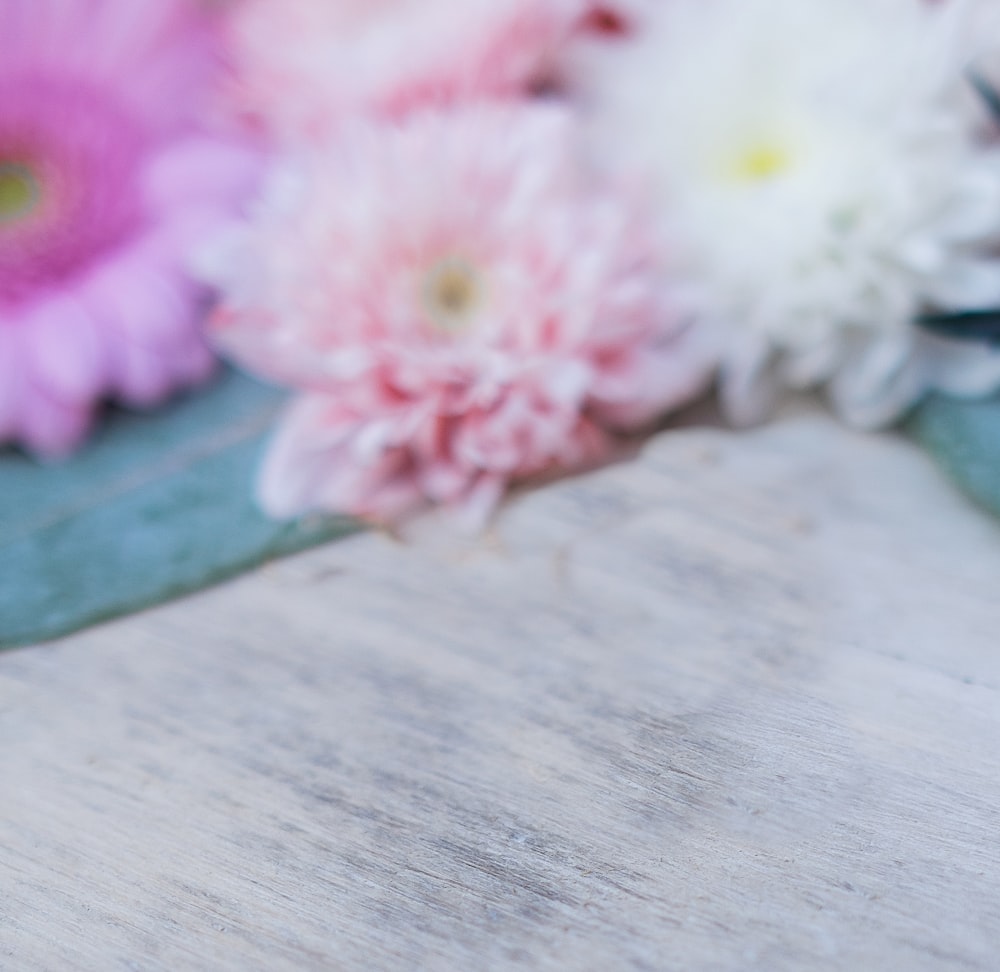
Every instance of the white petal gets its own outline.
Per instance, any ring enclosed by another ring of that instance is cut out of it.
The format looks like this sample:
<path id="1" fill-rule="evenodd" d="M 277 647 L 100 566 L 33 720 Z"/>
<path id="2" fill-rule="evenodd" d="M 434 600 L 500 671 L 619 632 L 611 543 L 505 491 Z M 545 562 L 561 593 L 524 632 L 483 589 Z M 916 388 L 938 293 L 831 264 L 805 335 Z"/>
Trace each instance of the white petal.
<path id="1" fill-rule="evenodd" d="M 720 396 L 724 412 L 732 423 L 739 426 L 748 426 L 764 421 L 773 410 L 780 395 L 780 383 L 776 368 L 776 354 L 767 342 L 760 341 L 753 343 L 746 343 L 742 353 L 728 356 L 722 363 L 720 371 Z"/>
<path id="2" fill-rule="evenodd" d="M 892 423 L 923 395 L 926 383 L 922 362 L 915 352 L 915 338 L 908 334 L 872 343 L 843 364 L 830 383 L 829 392 L 834 409 L 845 422 L 863 428 L 879 428 Z"/>
<path id="3" fill-rule="evenodd" d="M 990 394 L 1000 388 L 1000 348 L 974 342 L 950 340 L 931 334 L 921 334 L 915 350 L 924 364 L 928 389 L 962 397 L 977 397 Z"/>
<path id="4" fill-rule="evenodd" d="M 292 403 L 285 414 L 269 447 L 260 471 L 256 488 L 258 503 L 268 515 L 278 518 L 292 517 L 323 507 L 325 493 L 335 479 L 337 464 L 346 465 L 352 461 L 342 448 L 355 430 L 345 425 L 333 426 L 327 419 L 327 401 L 319 396 L 303 396 Z"/>
<path id="5" fill-rule="evenodd" d="M 993 306 L 1000 302 L 1000 262 L 993 260 L 969 258 L 955 259 L 948 270 L 928 290 L 927 295 L 938 304 L 950 308 L 979 308 Z"/>

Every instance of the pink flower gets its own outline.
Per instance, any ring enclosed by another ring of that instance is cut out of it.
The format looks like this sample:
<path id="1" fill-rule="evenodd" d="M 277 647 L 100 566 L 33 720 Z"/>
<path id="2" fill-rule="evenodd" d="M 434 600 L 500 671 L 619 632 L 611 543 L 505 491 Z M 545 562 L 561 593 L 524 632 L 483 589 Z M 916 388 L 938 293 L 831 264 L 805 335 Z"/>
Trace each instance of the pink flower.
<path id="1" fill-rule="evenodd" d="M 260 485 L 261 502 L 272 515 L 287 516 L 315 509 L 344 511 L 377 519 L 393 519 L 428 502 L 452 504 L 482 519 L 508 483 L 556 468 L 575 468 L 606 456 L 618 431 L 636 429 L 700 390 L 707 370 L 695 336 L 681 328 L 659 289 L 655 250 L 637 213 L 622 194 L 587 177 L 576 155 L 572 115 L 553 105 L 491 105 L 413 115 L 400 125 L 357 125 L 276 179 L 252 224 L 242 228 L 214 257 L 212 274 L 226 295 L 212 326 L 219 342 L 256 373 L 300 390 L 266 460 Z"/>
<path id="2" fill-rule="evenodd" d="M 198 331 L 202 290 L 184 276 L 180 266 L 187 246 L 221 219 L 250 174 L 249 156 L 227 143 L 205 136 L 196 116 L 217 70 L 212 34 L 191 6 L 162 0 L 139 4 L 131 0 L 5 0 L 0 5 L 0 260 L 0 442 L 17 442 L 42 455 L 57 455 L 75 446 L 88 429 L 96 403 L 109 395 L 138 406 L 158 401 L 172 388 L 200 381 L 210 372 L 213 359 Z"/>
<path id="3" fill-rule="evenodd" d="M 414 108 L 456 101 L 471 95 L 507 96 L 520 94 L 548 76 L 549 62 L 577 24 L 585 6 L 584 0 L 342 0 L 338 4 L 316 0 L 249 0 L 234 7 L 229 29 L 238 73 L 234 96 L 237 106 L 267 130 L 281 135 L 323 137 L 346 112 L 369 111 L 398 116 Z"/>

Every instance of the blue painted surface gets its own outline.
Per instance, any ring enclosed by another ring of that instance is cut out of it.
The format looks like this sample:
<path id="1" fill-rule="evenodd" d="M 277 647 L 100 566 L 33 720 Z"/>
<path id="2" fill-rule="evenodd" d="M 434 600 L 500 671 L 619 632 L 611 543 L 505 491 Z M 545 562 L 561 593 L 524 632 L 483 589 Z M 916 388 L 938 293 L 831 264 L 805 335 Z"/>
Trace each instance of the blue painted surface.
<path id="1" fill-rule="evenodd" d="M 81 454 L 62 464 L 44 466 L 12 451 L 0 452 L 0 648 L 44 640 L 199 589 L 271 559 L 350 532 L 356 525 L 341 518 L 319 518 L 296 523 L 279 523 L 266 519 L 253 505 L 252 484 L 265 440 L 281 406 L 282 395 L 245 377 L 226 372 L 214 386 L 149 415 L 115 413 Z"/>

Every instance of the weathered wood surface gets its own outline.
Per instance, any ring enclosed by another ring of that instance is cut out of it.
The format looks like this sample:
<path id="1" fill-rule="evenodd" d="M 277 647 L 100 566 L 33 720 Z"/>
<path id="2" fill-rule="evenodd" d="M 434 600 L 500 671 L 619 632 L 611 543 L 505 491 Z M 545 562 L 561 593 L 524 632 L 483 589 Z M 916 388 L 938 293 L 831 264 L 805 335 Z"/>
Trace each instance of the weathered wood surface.
<path id="1" fill-rule="evenodd" d="M 639 461 L 522 497 L 488 540 L 464 548 L 362 536 L 290 560 L 189 600 L 52 645 L 0 656 L 0 967 L 21 972 L 64 970 L 562 969 L 603 970 L 997 969 L 1000 962 L 1000 649 L 1000 530 L 956 496 L 922 455 L 900 440 L 854 435 L 810 414 L 747 436 L 695 430 L 658 438 Z"/>

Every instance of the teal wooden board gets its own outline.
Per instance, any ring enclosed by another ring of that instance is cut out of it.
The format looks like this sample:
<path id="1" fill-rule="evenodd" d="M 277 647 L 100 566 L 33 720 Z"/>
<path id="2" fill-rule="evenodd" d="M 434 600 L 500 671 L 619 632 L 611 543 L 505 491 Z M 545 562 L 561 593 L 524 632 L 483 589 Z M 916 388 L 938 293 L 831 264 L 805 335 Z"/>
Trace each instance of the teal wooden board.
<path id="1" fill-rule="evenodd" d="M 210 388 L 150 414 L 113 414 L 90 444 L 68 462 L 42 465 L 12 451 L 0 452 L 0 648 L 41 641 L 199 589 L 266 561 L 351 532 L 357 526 L 344 518 L 313 518 L 292 524 L 269 521 L 254 506 L 252 485 L 262 448 L 283 400 L 280 393 L 229 371 Z"/>
<path id="2" fill-rule="evenodd" d="M 975 401 L 952 399 L 934 396 L 917 409 L 908 420 L 907 429 L 935 458 L 941 466 L 968 495 L 993 514 L 1000 516 L 1000 398 Z"/>

